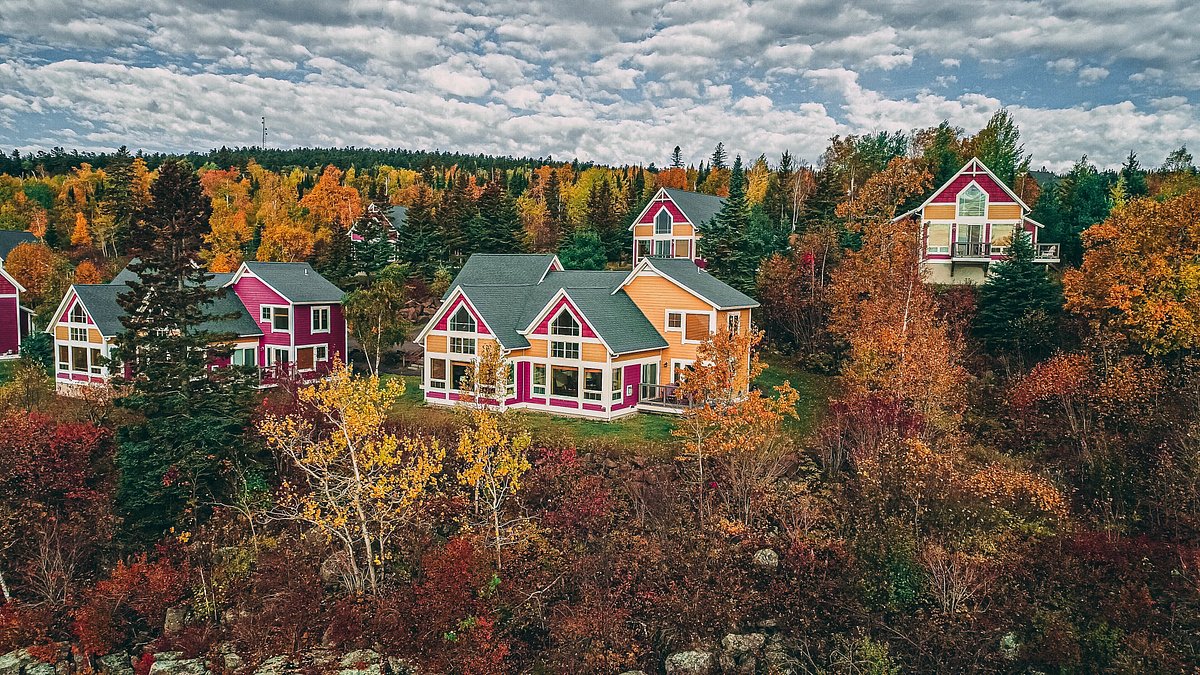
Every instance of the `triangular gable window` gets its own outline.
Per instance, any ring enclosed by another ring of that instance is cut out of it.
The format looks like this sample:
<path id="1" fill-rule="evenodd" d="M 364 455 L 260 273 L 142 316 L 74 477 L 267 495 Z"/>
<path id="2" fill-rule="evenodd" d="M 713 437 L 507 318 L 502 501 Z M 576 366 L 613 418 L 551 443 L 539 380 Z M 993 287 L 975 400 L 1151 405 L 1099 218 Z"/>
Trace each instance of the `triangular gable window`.
<path id="1" fill-rule="evenodd" d="M 580 325 L 565 307 L 555 318 L 551 324 L 551 334 L 561 336 L 580 336 Z"/>
<path id="2" fill-rule="evenodd" d="M 473 317 L 466 307 L 461 305 L 449 321 L 449 330 L 459 332 L 467 332 L 471 333 L 476 332 L 477 325 Z"/>
<path id="3" fill-rule="evenodd" d="M 672 216 L 664 205 L 655 216 L 655 234 L 671 234 L 672 230 Z"/>
<path id="4" fill-rule="evenodd" d="M 985 209 L 987 200 L 987 195 L 975 184 L 971 184 L 958 195 L 958 217 L 983 217 L 985 213 Z"/>

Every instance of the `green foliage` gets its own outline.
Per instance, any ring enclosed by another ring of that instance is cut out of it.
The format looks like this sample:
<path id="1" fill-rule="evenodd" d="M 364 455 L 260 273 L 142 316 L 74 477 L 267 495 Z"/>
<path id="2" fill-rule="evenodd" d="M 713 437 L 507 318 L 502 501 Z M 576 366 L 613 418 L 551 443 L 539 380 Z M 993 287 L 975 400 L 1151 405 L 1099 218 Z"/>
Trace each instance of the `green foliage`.
<path id="1" fill-rule="evenodd" d="M 1034 262 L 1034 250 L 1029 233 L 1021 228 L 1015 232 L 1009 250 L 1009 259 L 992 265 L 989 275 L 978 291 L 978 311 L 975 318 L 974 330 L 989 352 L 1021 369 L 1042 359 L 1053 350 L 1058 338 L 1058 320 L 1063 304 L 1062 289 L 1047 276 L 1045 266 Z"/>
<path id="2" fill-rule="evenodd" d="M 606 248 L 601 238 L 594 230 L 588 228 L 576 230 L 565 247 L 560 250 L 558 254 L 560 261 L 566 269 L 585 270 L 601 270 L 605 268 L 608 258 Z"/>
<path id="3" fill-rule="evenodd" d="M 393 264 L 383 269 L 368 287 L 351 292 L 344 297 L 343 305 L 350 332 L 363 348 L 372 372 L 378 372 L 384 351 L 403 341 L 411 327 L 403 314 L 407 298 L 404 284 L 408 271 L 407 267 Z"/>
<path id="4" fill-rule="evenodd" d="M 984 128 L 971 140 L 971 149 L 977 158 L 985 164 L 1001 181 L 1010 186 L 1015 184 L 1016 174 L 1028 168 L 1029 157 L 1024 154 L 1024 149 L 1020 142 L 1020 133 L 1010 113 L 1003 108 L 994 113 Z"/>
<path id="5" fill-rule="evenodd" d="M 21 358 L 39 364 L 49 372 L 53 371 L 53 339 L 51 335 L 42 331 L 35 331 L 22 340 L 20 350 Z"/>
<path id="6" fill-rule="evenodd" d="M 418 190 L 414 200 L 407 210 L 407 223 L 400 233 L 400 238 L 397 244 L 400 260 L 425 279 L 430 279 L 444 257 L 445 247 L 441 232 L 434 218 L 434 198 L 432 190 L 423 186 Z"/>
<path id="7" fill-rule="evenodd" d="M 1083 230 L 1106 219 L 1110 209 L 1109 192 L 1110 184 L 1106 175 L 1101 175 L 1085 156 L 1075 163 L 1071 171 L 1058 182 L 1053 189 L 1042 195 L 1031 216 L 1046 226 L 1039 237 L 1042 241 L 1062 244 L 1061 256 L 1063 263 L 1076 266 L 1081 262 L 1083 249 L 1081 237 Z"/>
<path id="8" fill-rule="evenodd" d="M 471 237 L 473 250 L 483 253 L 521 253 L 520 241 L 522 230 L 513 198 L 499 180 L 493 179 L 486 184 L 478 201 L 478 216 L 470 221 L 467 229 Z"/>
<path id="9" fill-rule="evenodd" d="M 382 209 L 376 207 L 366 209 L 356 225 L 355 233 L 361 237 L 361 241 L 353 242 L 354 263 L 356 271 L 365 273 L 369 276 L 374 275 L 394 260 L 396 256 L 396 250 L 389 237 L 390 221 Z"/>
<path id="10" fill-rule="evenodd" d="M 753 258 L 753 246 L 748 239 L 750 212 L 745 193 L 745 177 L 740 155 L 735 158 L 729 181 L 729 194 L 717 215 L 705 226 L 701 227 L 702 237 L 699 242 L 701 255 L 708 263 L 710 272 L 740 290 L 747 291 L 753 287 L 756 262 Z"/>

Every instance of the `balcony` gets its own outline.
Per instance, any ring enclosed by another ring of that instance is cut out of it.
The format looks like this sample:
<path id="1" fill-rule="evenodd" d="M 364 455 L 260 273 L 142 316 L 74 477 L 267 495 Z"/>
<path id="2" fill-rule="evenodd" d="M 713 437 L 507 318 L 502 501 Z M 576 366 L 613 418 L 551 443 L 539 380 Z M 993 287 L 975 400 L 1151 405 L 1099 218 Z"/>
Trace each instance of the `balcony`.
<path id="1" fill-rule="evenodd" d="M 1061 249 L 1061 245 L 1057 243 L 1039 243 L 1036 245 L 1035 262 L 1055 263 L 1060 262 Z"/>
<path id="2" fill-rule="evenodd" d="M 681 413 L 691 407 L 691 400 L 684 396 L 678 384 L 666 384 L 662 385 L 650 384 L 641 384 L 638 405 L 638 409 L 653 412 Z"/>
<path id="3" fill-rule="evenodd" d="M 986 261 L 990 260 L 991 252 L 991 244 L 987 242 L 953 242 L 951 249 L 951 260 L 975 260 Z"/>

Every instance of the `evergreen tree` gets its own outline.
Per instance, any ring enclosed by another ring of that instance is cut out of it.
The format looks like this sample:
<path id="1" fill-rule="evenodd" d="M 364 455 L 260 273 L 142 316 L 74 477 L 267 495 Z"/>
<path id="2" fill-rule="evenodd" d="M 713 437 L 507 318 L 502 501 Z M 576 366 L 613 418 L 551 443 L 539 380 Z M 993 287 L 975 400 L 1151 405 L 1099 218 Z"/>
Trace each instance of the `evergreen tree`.
<path id="1" fill-rule="evenodd" d="M 1119 173 L 1120 178 L 1124 180 L 1124 188 L 1127 198 L 1138 198 L 1146 196 L 1148 192 L 1146 180 L 1146 172 L 1142 169 L 1135 153 L 1131 150 Z"/>
<path id="2" fill-rule="evenodd" d="M 1108 180 L 1083 156 L 1073 167 L 1071 171 L 1058 182 L 1051 195 L 1043 195 L 1035 208 L 1033 217 L 1045 225 L 1043 240 L 1062 244 L 1061 258 L 1064 264 L 1077 265 L 1082 261 L 1082 248 L 1081 233 L 1090 226 L 1103 221 L 1108 215 L 1110 208 Z"/>
<path id="3" fill-rule="evenodd" d="M 443 193 L 435 215 L 435 219 L 448 256 L 451 260 L 458 261 L 470 247 L 468 240 L 467 223 L 475 214 L 477 209 L 470 191 L 470 179 L 466 172 L 459 171 L 450 186 Z"/>
<path id="4" fill-rule="evenodd" d="M 976 334 L 990 353 L 1011 368 L 1023 370 L 1050 354 L 1055 344 L 1057 325 L 1063 301 L 1061 288 L 1050 279 L 1044 266 L 1034 262 L 1035 252 L 1028 232 L 1020 228 L 1014 234 L 1009 249 L 1009 258 L 992 265 L 989 275 L 978 291 L 978 308 L 973 327 Z"/>
<path id="5" fill-rule="evenodd" d="M 715 171 L 722 170 L 727 168 L 727 156 L 726 151 L 722 142 L 718 142 L 714 150 L 710 159 L 710 164 L 709 171 Z"/>
<path id="6" fill-rule="evenodd" d="M 752 289 L 754 281 L 754 263 L 751 259 L 752 253 L 747 250 L 746 237 L 749 221 L 749 210 L 745 194 L 745 180 L 740 154 L 735 159 L 730 175 L 729 194 L 718 213 L 708 225 L 700 240 L 700 251 L 714 275 L 741 290 Z"/>
<path id="7" fill-rule="evenodd" d="M 173 161 L 164 164 L 151 187 L 152 204 L 135 214 L 130 228 L 129 249 L 137 258 L 128 268 L 138 276 L 117 299 L 125 314 L 114 363 L 123 363 L 131 374 L 132 392 L 119 403 L 140 415 L 142 422 L 128 424 L 119 430 L 118 468 L 120 473 L 117 500 L 124 523 L 136 544 L 154 540 L 185 517 L 195 523 L 205 505 L 221 498 L 222 468 L 232 462 L 245 463 L 243 435 L 252 409 L 252 390 L 245 373 L 238 369 L 208 369 L 212 358 L 229 355 L 229 335 L 210 332 L 208 322 L 232 317 L 213 313 L 212 304 L 228 291 L 210 284 L 212 276 L 198 263 L 201 246 L 209 229 L 210 202 L 203 194 L 197 177 L 186 163 Z"/>
<path id="8" fill-rule="evenodd" d="M 351 280 L 357 272 L 357 267 L 354 243 L 351 239 L 349 231 L 340 227 L 334 227 L 332 234 L 332 239 L 329 245 L 314 265 L 319 272 L 334 283 L 340 286 Z"/>
<path id="9" fill-rule="evenodd" d="M 677 144 L 674 148 L 671 155 L 670 166 L 672 168 L 683 168 L 684 164 L 682 158 L 681 148 Z"/>
<path id="10" fill-rule="evenodd" d="M 600 236 L 593 230 L 589 228 L 582 228 L 575 231 L 565 247 L 561 249 L 558 255 L 561 262 L 565 268 L 579 270 L 601 270 L 605 268 L 608 259 L 605 246 Z"/>
<path id="11" fill-rule="evenodd" d="M 440 229 L 434 218 L 434 194 L 427 184 L 420 184 L 412 203 L 408 208 L 406 224 L 400 233 L 397 249 L 399 259 L 408 264 L 410 269 L 417 273 L 424 279 L 429 280 L 445 255 L 445 247 L 440 235 Z"/>
<path id="12" fill-rule="evenodd" d="M 1193 163 L 1193 155 L 1188 151 L 1185 144 L 1169 154 L 1160 170 L 1163 173 L 1195 173 L 1196 169 Z"/>
<path id="13" fill-rule="evenodd" d="M 141 206 L 133 186 L 135 175 L 133 168 L 133 159 L 125 147 L 121 146 L 106 169 L 106 198 L 103 205 L 106 215 L 112 219 L 114 231 L 114 238 L 117 251 L 125 251 L 129 245 L 127 241 L 131 222 L 136 212 Z"/>
<path id="14" fill-rule="evenodd" d="M 1007 110 L 1002 109 L 994 113 L 984 128 L 970 141 L 970 146 L 975 156 L 987 166 L 1001 181 L 1010 186 L 1015 184 L 1015 178 L 1017 174 L 1028 169 L 1028 159 L 1020 142 L 1020 133 L 1011 115 Z"/>
<path id="15" fill-rule="evenodd" d="M 391 225 L 384 211 L 376 205 L 365 210 L 355 227 L 355 231 L 361 239 L 353 245 L 355 271 L 363 272 L 372 277 L 378 272 L 393 261 L 396 256 L 396 249 L 388 236 Z"/>
<path id="16" fill-rule="evenodd" d="M 786 149 L 781 155 L 780 163 L 769 179 L 768 186 L 763 199 L 762 208 L 765 217 L 778 225 L 785 226 L 790 231 L 792 225 L 790 197 L 796 174 L 796 169 L 793 157 Z"/>
<path id="17" fill-rule="evenodd" d="M 485 185 L 478 201 L 479 220 L 474 222 L 474 230 L 471 234 L 476 237 L 474 244 L 477 251 L 487 253 L 515 253 L 521 251 L 522 229 L 513 199 L 499 180 L 494 178 Z"/>
<path id="18" fill-rule="evenodd" d="M 606 178 L 602 178 L 591 184 L 587 202 L 587 225 L 601 238 L 607 258 L 614 261 L 619 260 L 624 246 L 624 238 L 620 219 L 617 212 L 611 182 Z"/>

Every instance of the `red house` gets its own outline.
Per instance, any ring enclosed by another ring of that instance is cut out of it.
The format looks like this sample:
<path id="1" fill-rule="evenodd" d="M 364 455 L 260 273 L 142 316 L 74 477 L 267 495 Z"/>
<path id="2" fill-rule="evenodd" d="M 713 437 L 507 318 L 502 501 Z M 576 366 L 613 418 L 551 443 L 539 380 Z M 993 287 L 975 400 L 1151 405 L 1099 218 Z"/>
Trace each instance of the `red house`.
<path id="1" fill-rule="evenodd" d="M 0 230 L 0 359 L 16 358 L 19 354 L 20 345 L 23 338 L 28 335 L 31 329 L 31 311 L 20 306 L 20 293 L 26 290 L 4 268 L 4 260 L 14 247 L 22 243 L 32 243 L 37 240 L 30 232 Z"/>

